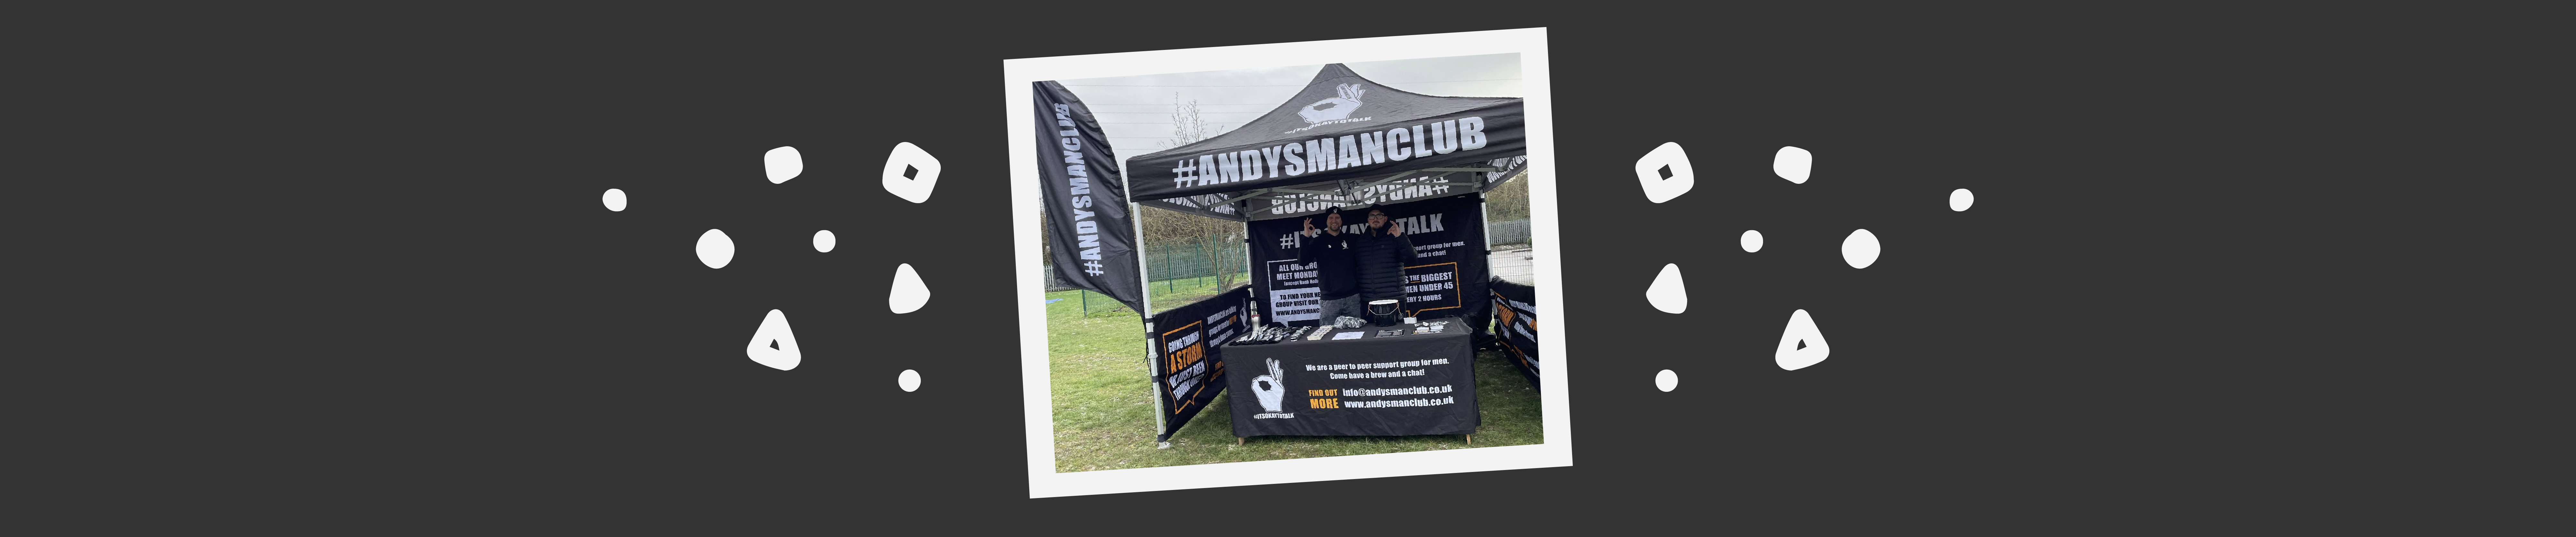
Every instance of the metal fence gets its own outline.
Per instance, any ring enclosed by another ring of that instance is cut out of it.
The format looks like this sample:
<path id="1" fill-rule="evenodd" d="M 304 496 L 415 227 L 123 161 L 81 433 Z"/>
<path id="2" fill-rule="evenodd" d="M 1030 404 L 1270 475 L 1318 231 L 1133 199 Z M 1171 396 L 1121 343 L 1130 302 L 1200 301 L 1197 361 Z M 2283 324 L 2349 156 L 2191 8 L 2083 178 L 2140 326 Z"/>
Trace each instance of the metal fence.
<path id="1" fill-rule="evenodd" d="M 1229 267 L 1234 271 L 1237 284 L 1243 282 L 1247 268 L 1246 245 L 1239 242 L 1218 244 L 1212 254 L 1203 250 L 1197 245 L 1183 244 L 1147 245 L 1145 255 L 1146 271 L 1155 286 L 1170 288 L 1177 285 L 1173 280 L 1194 280 L 1219 276 L 1219 266 Z M 1051 292 L 1070 289 L 1057 280 L 1050 264 L 1042 267 L 1048 279 L 1047 290 Z"/>
<path id="2" fill-rule="evenodd" d="M 1240 242 L 1225 242 L 1217 245 L 1212 253 L 1204 251 L 1197 245 L 1182 244 L 1166 245 L 1148 245 L 1145 257 L 1148 276 L 1155 280 L 1186 279 L 1217 276 L 1220 264 L 1239 274 L 1246 269 L 1246 245 Z"/>
<path id="3" fill-rule="evenodd" d="M 1489 222 L 1487 231 L 1492 245 L 1498 248 L 1507 245 L 1526 245 L 1531 243 L 1529 223 L 1528 219 L 1518 219 Z"/>

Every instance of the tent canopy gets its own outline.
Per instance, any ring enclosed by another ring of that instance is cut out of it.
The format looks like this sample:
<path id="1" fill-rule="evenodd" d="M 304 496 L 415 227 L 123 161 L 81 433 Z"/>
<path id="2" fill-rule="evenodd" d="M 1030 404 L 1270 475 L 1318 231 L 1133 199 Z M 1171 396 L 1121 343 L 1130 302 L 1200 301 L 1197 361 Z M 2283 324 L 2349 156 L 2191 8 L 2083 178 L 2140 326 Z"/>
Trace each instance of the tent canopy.
<path id="1" fill-rule="evenodd" d="M 1329 64 L 1290 101 L 1236 129 L 1191 144 L 1126 160 L 1129 195 L 1141 205 L 1237 221 L 1306 216 L 1333 206 L 1387 203 L 1483 191 L 1516 174 L 1526 164 L 1522 98 L 1431 96 L 1396 90 L 1361 77 L 1341 64 Z"/>

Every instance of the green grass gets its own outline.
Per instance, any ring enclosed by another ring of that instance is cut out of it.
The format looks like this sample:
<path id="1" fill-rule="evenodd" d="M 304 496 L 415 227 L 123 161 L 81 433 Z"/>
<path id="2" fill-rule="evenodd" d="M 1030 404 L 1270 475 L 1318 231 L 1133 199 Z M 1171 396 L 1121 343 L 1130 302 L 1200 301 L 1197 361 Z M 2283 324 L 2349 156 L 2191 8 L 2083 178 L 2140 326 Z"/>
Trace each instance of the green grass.
<path id="1" fill-rule="evenodd" d="M 1462 436 L 1343 437 L 1262 436 L 1238 447 L 1232 433 L 1228 394 L 1222 394 L 1171 438 L 1172 449 L 1157 449 L 1147 345 L 1139 317 L 1094 293 L 1092 313 L 1085 315 L 1075 291 L 1048 293 L 1046 297 L 1067 299 L 1047 305 L 1056 471 L 1063 472 L 1468 448 Z M 1500 352 L 1478 351 L 1474 365 L 1482 423 L 1474 438 L 1473 448 L 1544 443 L 1538 395 Z M 1184 304 L 1219 291 L 1211 279 L 1177 280 L 1168 292 L 1164 282 L 1155 282 L 1151 290 L 1157 310 Z"/>

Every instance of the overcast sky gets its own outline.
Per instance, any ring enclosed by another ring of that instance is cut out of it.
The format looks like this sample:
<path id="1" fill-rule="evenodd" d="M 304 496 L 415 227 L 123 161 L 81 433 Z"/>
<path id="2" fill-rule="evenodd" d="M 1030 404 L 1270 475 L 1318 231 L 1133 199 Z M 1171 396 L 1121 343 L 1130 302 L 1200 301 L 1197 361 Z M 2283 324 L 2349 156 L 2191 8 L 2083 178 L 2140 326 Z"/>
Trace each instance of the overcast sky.
<path id="1" fill-rule="evenodd" d="M 1060 81 L 1093 111 L 1120 161 L 1176 146 L 1170 114 L 1174 111 L 1175 93 L 1180 102 L 1198 101 L 1203 119 L 1218 133 L 1229 131 L 1271 110 L 1281 107 L 1320 71 L 1323 65 L 1064 80 Z M 1435 96 L 1523 97 L 1519 53 L 1345 63 L 1356 74 L 1394 89 Z"/>

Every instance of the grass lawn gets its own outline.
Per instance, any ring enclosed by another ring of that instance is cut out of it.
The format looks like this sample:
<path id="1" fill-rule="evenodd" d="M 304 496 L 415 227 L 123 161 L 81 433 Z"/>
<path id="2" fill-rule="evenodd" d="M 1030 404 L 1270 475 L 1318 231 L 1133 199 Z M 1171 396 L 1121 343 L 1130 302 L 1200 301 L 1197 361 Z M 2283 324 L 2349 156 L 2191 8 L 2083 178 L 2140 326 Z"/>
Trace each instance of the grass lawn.
<path id="1" fill-rule="evenodd" d="M 1094 293 L 1091 313 L 1085 316 L 1077 291 L 1048 292 L 1047 299 L 1064 298 L 1047 306 L 1056 470 L 1062 472 L 1466 448 L 1462 436 L 1350 437 L 1254 436 L 1247 445 L 1235 446 L 1227 393 L 1197 415 L 1171 438 L 1172 449 L 1157 449 L 1147 346 L 1139 317 Z M 1499 351 L 1478 351 L 1474 365 L 1481 422 L 1473 447 L 1543 444 L 1538 395 Z M 1195 281 L 1155 282 L 1149 287 L 1157 309 L 1185 304 L 1220 291 L 1212 278 Z"/>

